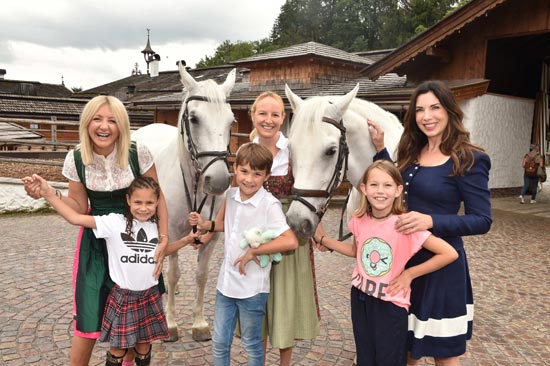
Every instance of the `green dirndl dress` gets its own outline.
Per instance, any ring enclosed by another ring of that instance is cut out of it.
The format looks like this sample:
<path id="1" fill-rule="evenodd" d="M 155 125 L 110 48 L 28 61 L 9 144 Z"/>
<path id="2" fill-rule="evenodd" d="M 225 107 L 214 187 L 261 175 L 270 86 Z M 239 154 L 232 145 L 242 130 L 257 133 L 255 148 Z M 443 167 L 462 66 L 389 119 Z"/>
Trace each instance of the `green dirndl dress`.
<path id="1" fill-rule="evenodd" d="M 98 338 L 107 297 L 114 284 L 109 274 L 107 250 L 105 240 L 96 238 L 92 229 L 83 228 L 75 258 L 74 285 L 75 327 L 75 335 L 83 336 L 89 338 Z M 85 169 L 79 149 L 74 149 L 74 158 L 78 175 L 87 192 L 91 209 L 90 214 L 94 216 L 105 215 L 112 213 L 124 213 L 126 188 L 105 192 L 93 191 L 86 187 Z M 135 177 L 140 175 L 139 165 L 136 146 L 133 142 L 129 156 L 130 166 Z M 159 277 L 159 291 L 164 292 L 164 282 Z"/>
<path id="2" fill-rule="evenodd" d="M 299 245 L 296 250 L 285 252 L 281 261 L 272 265 L 270 276 L 270 292 L 268 298 L 266 316 L 264 320 L 264 330 L 267 334 L 272 347 L 282 349 L 294 346 L 295 339 L 314 339 L 320 334 L 320 315 L 316 287 L 313 249 L 308 239 L 299 238 Z M 283 198 L 289 195 L 293 184 L 292 170 L 289 164 L 289 170 L 286 176 L 270 176 L 263 186 L 282 202 L 285 212 L 290 203 Z"/>

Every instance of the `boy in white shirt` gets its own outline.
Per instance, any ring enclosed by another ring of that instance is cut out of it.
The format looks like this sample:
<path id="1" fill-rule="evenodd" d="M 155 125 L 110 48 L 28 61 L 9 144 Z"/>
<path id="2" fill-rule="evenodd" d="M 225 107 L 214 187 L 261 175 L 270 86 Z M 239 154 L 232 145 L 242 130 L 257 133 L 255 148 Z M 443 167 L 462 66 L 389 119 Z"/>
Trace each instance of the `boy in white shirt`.
<path id="1" fill-rule="evenodd" d="M 261 254 L 270 254 L 297 249 L 298 240 L 287 224 L 281 203 L 270 193 L 263 188 L 263 184 L 270 174 L 273 158 L 271 152 L 261 144 L 247 143 L 239 148 L 234 166 L 236 186 L 229 189 L 217 217 L 224 217 L 222 221 L 205 221 L 197 212 L 192 212 L 189 217 L 190 225 L 197 225 L 199 230 L 224 231 L 224 259 L 219 273 L 214 318 L 214 333 L 212 341 L 214 366 L 230 365 L 230 351 L 237 319 L 240 323 L 242 344 L 248 355 L 248 365 L 263 366 L 265 357 L 262 339 L 262 321 L 265 313 L 267 297 L 270 289 L 270 273 L 271 265 L 260 267 L 257 256 Z M 239 244 L 243 236 L 243 231 L 258 227 L 261 231 L 270 230 L 277 235 L 275 239 L 256 248 L 241 249 Z"/>

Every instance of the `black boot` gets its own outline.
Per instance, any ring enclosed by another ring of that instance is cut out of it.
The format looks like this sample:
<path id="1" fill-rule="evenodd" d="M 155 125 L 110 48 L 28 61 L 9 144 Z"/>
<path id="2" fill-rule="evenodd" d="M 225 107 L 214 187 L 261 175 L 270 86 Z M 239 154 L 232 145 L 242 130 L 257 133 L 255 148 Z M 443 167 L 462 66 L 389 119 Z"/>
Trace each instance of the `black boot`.
<path id="1" fill-rule="evenodd" d="M 144 354 L 139 353 L 134 347 L 135 356 L 136 354 L 135 360 L 136 366 L 149 366 L 151 362 L 151 354 L 152 346 L 151 343 L 148 352 Z"/>
<path id="2" fill-rule="evenodd" d="M 121 366 L 123 361 L 123 359 L 127 352 L 127 350 L 125 350 L 124 354 L 120 356 L 116 356 L 114 355 L 109 351 L 106 352 L 106 361 L 105 365 L 108 366 Z"/>

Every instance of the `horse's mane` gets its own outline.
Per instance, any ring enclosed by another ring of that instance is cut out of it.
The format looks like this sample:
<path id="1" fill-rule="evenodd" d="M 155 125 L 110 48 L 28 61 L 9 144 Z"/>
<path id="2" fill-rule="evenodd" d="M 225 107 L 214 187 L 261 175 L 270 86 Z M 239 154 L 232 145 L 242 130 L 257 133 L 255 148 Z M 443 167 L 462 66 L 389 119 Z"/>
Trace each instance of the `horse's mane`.
<path id="1" fill-rule="evenodd" d="M 302 105 L 294 117 L 293 124 L 290 131 L 290 135 L 311 135 L 320 129 L 318 127 L 315 122 L 321 120 L 325 109 L 329 101 L 334 100 L 340 96 L 320 96 L 308 98 Z M 366 121 L 367 117 L 377 122 L 383 127 L 389 127 L 387 123 L 395 123 L 400 124 L 399 120 L 392 114 L 384 110 L 375 104 L 365 100 L 354 98 L 350 104 L 344 116 L 346 123 L 364 123 L 365 127 L 367 126 Z"/>

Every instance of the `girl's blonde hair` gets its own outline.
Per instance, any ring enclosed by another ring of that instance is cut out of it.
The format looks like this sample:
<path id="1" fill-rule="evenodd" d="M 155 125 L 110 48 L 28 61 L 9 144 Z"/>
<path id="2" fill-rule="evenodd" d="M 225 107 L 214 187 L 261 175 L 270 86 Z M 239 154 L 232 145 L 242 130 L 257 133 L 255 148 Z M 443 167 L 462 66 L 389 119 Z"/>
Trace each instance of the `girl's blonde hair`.
<path id="1" fill-rule="evenodd" d="M 260 94 L 255 100 L 251 107 L 249 114 L 252 121 L 252 116 L 255 112 L 257 107 L 258 102 L 265 98 L 270 97 L 276 100 L 280 103 L 282 109 L 282 113 L 283 119 L 285 115 L 285 111 L 284 102 L 281 96 L 275 92 L 271 91 L 265 91 Z M 250 132 L 249 137 L 250 141 L 251 141 L 256 137 L 257 133 L 257 132 L 256 128 L 252 128 L 254 129 Z"/>
<path id="2" fill-rule="evenodd" d="M 388 174 L 396 184 L 398 186 L 403 186 L 403 180 L 400 172 L 396 166 L 391 162 L 387 160 L 377 160 L 370 165 L 365 171 L 360 182 L 366 185 L 370 172 L 376 169 L 378 169 Z M 353 216 L 357 217 L 361 217 L 365 214 L 372 215 L 372 208 L 366 196 L 362 194 L 360 207 L 353 212 Z M 399 196 L 394 199 L 391 212 L 396 215 L 406 212 L 405 206 L 403 200 L 403 192 Z"/>
<path id="3" fill-rule="evenodd" d="M 117 152 L 116 161 L 120 168 L 127 169 L 130 144 L 130 126 L 128 114 L 122 102 L 117 97 L 101 95 L 93 98 L 86 104 L 81 114 L 79 130 L 80 142 L 79 146 L 81 151 L 82 160 L 84 165 L 90 165 L 93 161 L 93 143 L 88 131 L 88 127 L 99 109 L 105 105 L 109 106 L 117 124 L 119 132 L 119 136 L 116 144 Z"/>

